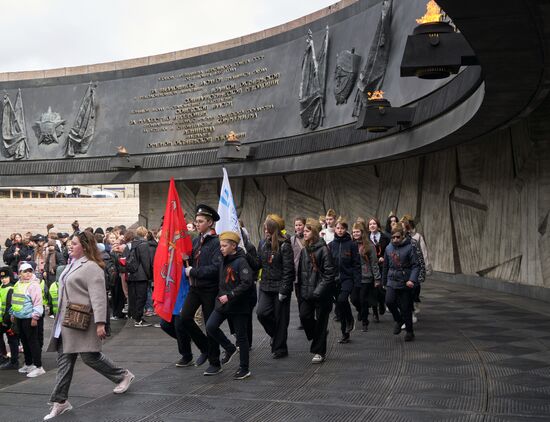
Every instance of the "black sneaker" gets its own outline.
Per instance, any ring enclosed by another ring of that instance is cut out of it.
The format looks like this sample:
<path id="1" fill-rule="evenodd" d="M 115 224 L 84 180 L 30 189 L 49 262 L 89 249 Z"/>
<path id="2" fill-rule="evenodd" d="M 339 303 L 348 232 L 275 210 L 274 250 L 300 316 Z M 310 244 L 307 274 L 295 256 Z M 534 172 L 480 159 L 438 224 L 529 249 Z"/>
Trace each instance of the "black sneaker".
<path id="1" fill-rule="evenodd" d="M 221 361 L 221 365 L 225 365 L 229 363 L 232 359 L 232 357 L 236 354 L 237 350 L 237 348 L 235 348 L 229 351 L 225 350 L 223 353 L 223 355 Z"/>
<path id="2" fill-rule="evenodd" d="M 366 322 L 363 322 L 362 330 L 363 332 L 367 332 L 368 330 L 368 322 L 364 323 Z"/>
<path id="3" fill-rule="evenodd" d="M 194 365 L 198 367 L 203 365 L 206 361 L 208 357 L 207 353 L 201 353 L 198 358 L 197 358 Z"/>
<path id="4" fill-rule="evenodd" d="M 203 374 L 203 375 L 207 376 L 211 376 L 216 375 L 222 372 L 222 367 L 220 366 L 216 366 L 210 365 Z"/>
<path id="5" fill-rule="evenodd" d="M 297 330 L 304 330 L 303 326 L 300 324 L 297 328 Z"/>
<path id="6" fill-rule="evenodd" d="M 134 327 L 148 327 L 152 326 L 152 324 L 143 319 L 139 320 L 141 321 L 137 321 L 134 323 Z"/>
<path id="7" fill-rule="evenodd" d="M 241 380 L 246 378 L 250 376 L 251 374 L 252 373 L 248 370 L 245 370 L 241 368 L 233 375 L 233 378 L 236 380 Z"/>
<path id="8" fill-rule="evenodd" d="M 192 357 L 188 358 L 183 358 L 183 357 L 176 363 L 176 367 L 186 367 L 191 366 L 195 363 L 194 362 Z"/>
<path id="9" fill-rule="evenodd" d="M 402 323 L 400 322 L 396 322 L 394 326 L 393 334 L 396 335 L 400 334 L 401 333 L 401 329 Z"/>
<path id="10" fill-rule="evenodd" d="M 343 344 L 349 343 L 350 341 L 350 337 L 349 333 L 344 333 L 341 338 L 338 342 L 338 343 Z"/>
<path id="11" fill-rule="evenodd" d="M 7 362 L 6 362 L 0 366 L 0 370 L 14 370 L 19 369 L 19 365 L 17 362 L 13 362 L 9 361 Z"/>
<path id="12" fill-rule="evenodd" d="M 280 359 L 288 356 L 288 352 L 274 352 L 272 355 L 273 359 Z"/>
<path id="13" fill-rule="evenodd" d="M 413 332 L 407 332 L 404 339 L 407 342 L 409 342 L 414 340 L 415 336 Z"/>

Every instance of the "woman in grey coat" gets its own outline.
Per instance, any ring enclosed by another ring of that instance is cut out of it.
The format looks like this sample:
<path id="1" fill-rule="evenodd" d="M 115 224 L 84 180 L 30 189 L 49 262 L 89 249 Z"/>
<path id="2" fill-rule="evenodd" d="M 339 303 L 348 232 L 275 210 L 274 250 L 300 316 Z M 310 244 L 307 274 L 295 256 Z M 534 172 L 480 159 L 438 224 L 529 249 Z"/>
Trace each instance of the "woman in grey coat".
<path id="1" fill-rule="evenodd" d="M 107 299 L 103 266 L 104 266 L 93 234 L 86 232 L 80 232 L 71 238 L 70 255 L 72 260 L 62 273 L 59 282 L 59 311 L 55 319 L 49 346 L 47 351 L 58 351 L 57 364 L 58 368 L 55 385 L 50 400 L 53 404 L 49 414 L 45 416 L 44 420 L 51 419 L 73 408 L 67 399 L 74 368 L 79 353 L 85 365 L 86 364 L 116 384 L 113 393 L 125 393 L 135 376 L 128 370 L 115 366 L 106 356 L 101 353 L 102 341 L 106 336 Z M 91 321 L 87 330 L 80 330 L 63 326 L 68 301 L 77 304 L 90 305 L 92 309 Z"/>

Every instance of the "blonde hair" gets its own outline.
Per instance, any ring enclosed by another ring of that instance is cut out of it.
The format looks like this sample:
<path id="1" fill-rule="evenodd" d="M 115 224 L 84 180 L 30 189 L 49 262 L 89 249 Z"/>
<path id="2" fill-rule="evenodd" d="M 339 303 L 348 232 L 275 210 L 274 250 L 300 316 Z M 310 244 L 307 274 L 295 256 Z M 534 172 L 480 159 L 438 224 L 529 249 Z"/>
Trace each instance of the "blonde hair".
<path id="1" fill-rule="evenodd" d="M 143 226 L 139 226 L 136 230 L 136 234 L 140 237 L 146 238 L 148 233 L 148 229 Z"/>

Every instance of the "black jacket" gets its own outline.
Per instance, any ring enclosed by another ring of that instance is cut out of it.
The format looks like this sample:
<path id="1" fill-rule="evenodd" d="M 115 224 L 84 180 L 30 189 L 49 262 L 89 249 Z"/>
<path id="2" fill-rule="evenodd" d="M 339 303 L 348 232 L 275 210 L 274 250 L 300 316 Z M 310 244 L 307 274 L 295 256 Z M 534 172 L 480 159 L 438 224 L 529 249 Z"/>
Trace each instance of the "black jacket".
<path id="1" fill-rule="evenodd" d="M 152 280 L 153 273 L 152 268 L 152 260 L 150 256 L 150 251 L 148 242 L 142 238 L 137 238 L 132 241 L 130 250 L 126 248 L 123 255 L 126 256 L 128 262 L 130 254 L 135 253 L 139 265 L 137 271 L 132 273 L 128 272 L 128 282 L 137 281 L 147 281 Z"/>
<path id="2" fill-rule="evenodd" d="M 193 246 L 192 255 L 190 259 L 190 263 L 192 267 L 190 271 L 190 275 L 192 279 L 192 286 L 204 289 L 218 289 L 219 269 L 223 259 L 221 254 L 219 240 L 217 235 L 208 234 L 201 243 L 202 236 L 193 239 Z"/>
<path id="3" fill-rule="evenodd" d="M 262 291 L 279 293 L 288 297 L 291 294 L 295 278 L 294 256 L 291 244 L 289 239 L 285 238 L 280 240 L 278 252 L 272 252 L 271 240 L 262 240 L 259 245 L 258 250 L 258 256 L 260 265 L 262 270 L 260 288 Z"/>
<path id="4" fill-rule="evenodd" d="M 301 251 L 298 274 L 298 282 L 301 298 L 306 301 L 317 300 L 332 300 L 331 296 L 333 292 L 335 268 L 333 264 L 332 257 L 327 245 L 323 239 L 319 239 L 316 243 L 308 247 L 304 247 Z"/>
<path id="5" fill-rule="evenodd" d="M 336 272 L 335 276 L 337 284 L 339 284 L 342 291 L 351 292 L 354 286 L 357 287 L 361 287 L 361 262 L 357 244 L 353 242 L 349 233 L 345 233 L 342 237 L 335 235 L 333 241 L 328 245 L 331 253 Z"/>
<path id="6" fill-rule="evenodd" d="M 26 246 L 22 244 L 15 244 L 14 242 L 6 252 L 4 257 L 7 264 L 14 273 L 18 273 L 18 265 L 20 261 L 27 261 L 32 260 L 34 253 L 33 249 Z M 20 249 L 18 255 L 15 255 L 16 248 Z"/>
<path id="7" fill-rule="evenodd" d="M 248 263 L 244 252 L 240 247 L 235 254 L 224 257 L 219 269 L 218 297 L 227 295 L 229 300 L 226 304 L 222 304 L 219 300 L 216 300 L 216 309 L 223 313 L 230 314 L 248 314 L 252 311 L 249 305 L 250 289 L 254 285 L 253 276 L 253 272 Z"/>

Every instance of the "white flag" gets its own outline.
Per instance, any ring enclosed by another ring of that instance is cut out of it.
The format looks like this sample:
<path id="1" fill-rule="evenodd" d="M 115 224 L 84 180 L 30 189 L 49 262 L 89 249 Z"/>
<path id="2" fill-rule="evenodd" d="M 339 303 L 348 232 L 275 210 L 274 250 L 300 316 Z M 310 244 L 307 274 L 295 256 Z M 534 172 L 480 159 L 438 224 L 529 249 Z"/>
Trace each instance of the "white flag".
<path id="1" fill-rule="evenodd" d="M 240 247 L 244 248 L 244 243 L 242 238 L 242 234 L 232 193 L 226 169 L 223 167 L 223 181 L 220 194 L 220 198 L 218 208 L 218 213 L 220 217 L 220 220 L 216 222 L 215 230 L 219 234 L 225 231 L 232 231 L 239 234 L 241 238 Z"/>

